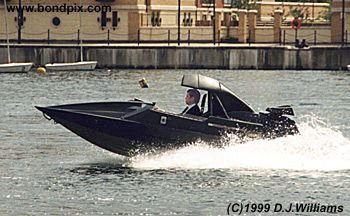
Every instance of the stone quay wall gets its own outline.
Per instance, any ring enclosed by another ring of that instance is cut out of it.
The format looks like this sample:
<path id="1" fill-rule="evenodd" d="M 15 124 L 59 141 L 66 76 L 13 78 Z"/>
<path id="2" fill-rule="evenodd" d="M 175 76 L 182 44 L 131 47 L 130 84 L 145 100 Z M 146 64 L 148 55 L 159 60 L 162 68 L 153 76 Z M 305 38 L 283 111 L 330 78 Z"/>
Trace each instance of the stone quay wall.
<path id="1" fill-rule="evenodd" d="M 98 61 L 97 68 L 136 69 L 262 69 L 267 70 L 271 69 L 284 70 L 338 70 L 345 69 L 347 65 L 350 65 L 350 46 L 317 46 L 300 49 L 289 46 L 266 45 L 260 46 L 247 46 L 228 46 L 230 45 L 210 46 L 199 45 L 183 46 L 169 45 L 163 46 L 139 45 L 114 46 L 100 45 L 88 45 L 83 48 L 84 60 L 94 60 Z M 16 45 L 11 47 L 11 54 L 12 62 L 19 62 L 30 61 L 34 62 L 36 66 L 42 66 L 47 63 L 60 62 L 72 62 L 80 60 L 80 48 L 76 45 L 59 45 Z M 7 59 L 6 45 L 0 45 L 0 63 L 5 63 Z"/>

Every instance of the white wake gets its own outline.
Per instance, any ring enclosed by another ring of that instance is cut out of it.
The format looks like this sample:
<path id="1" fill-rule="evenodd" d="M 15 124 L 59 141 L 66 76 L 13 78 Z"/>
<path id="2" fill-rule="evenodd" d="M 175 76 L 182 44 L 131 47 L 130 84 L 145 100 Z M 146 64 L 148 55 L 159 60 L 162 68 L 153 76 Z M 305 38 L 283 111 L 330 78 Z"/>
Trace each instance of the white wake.
<path id="1" fill-rule="evenodd" d="M 158 155 L 146 156 L 136 156 L 130 160 L 128 166 L 143 169 L 169 169 L 173 168 L 186 169 L 218 169 L 222 168 L 235 169 L 280 169 L 303 170 L 312 170 L 329 171 L 350 169 L 350 140 L 344 136 L 341 132 L 327 125 L 313 116 L 308 116 L 298 125 L 301 135 L 290 136 L 269 140 L 255 140 L 240 144 L 235 138 L 229 139 L 229 144 L 224 148 L 215 148 L 211 147 L 205 143 L 197 143 L 194 145 L 175 150 L 165 152 Z"/>

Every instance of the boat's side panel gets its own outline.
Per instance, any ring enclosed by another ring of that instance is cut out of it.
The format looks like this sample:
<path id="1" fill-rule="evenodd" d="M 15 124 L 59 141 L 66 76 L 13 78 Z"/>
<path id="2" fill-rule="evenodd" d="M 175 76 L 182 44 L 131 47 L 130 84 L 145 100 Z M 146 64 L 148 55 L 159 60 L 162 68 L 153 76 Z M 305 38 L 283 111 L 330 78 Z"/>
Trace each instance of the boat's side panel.
<path id="1" fill-rule="evenodd" d="M 207 123 L 207 118 L 205 118 L 187 115 L 180 115 L 164 112 L 153 110 L 147 110 L 129 118 L 131 120 L 143 123 L 149 128 L 153 128 L 149 131 L 151 131 L 152 135 L 163 138 L 169 138 L 173 140 L 182 140 L 186 142 L 193 141 L 199 138 L 204 138 L 208 137 L 212 138 L 220 135 L 222 130 L 217 128 L 209 127 Z"/>
<path id="2" fill-rule="evenodd" d="M 59 123 L 79 136 L 100 147 L 119 154 L 128 156 L 135 150 L 138 148 L 138 143 L 144 140 L 150 135 L 147 128 L 140 124 L 135 122 L 101 117 L 75 112 L 50 108 L 38 108 L 43 112 Z"/>
<path id="3" fill-rule="evenodd" d="M 269 136 L 275 136 L 275 133 L 272 133 L 275 127 L 262 124 L 262 123 L 251 121 L 245 121 L 237 119 L 227 119 L 219 117 L 211 117 L 207 118 L 188 115 L 183 115 L 164 112 L 153 110 L 149 110 L 130 117 L 131 120 L 143 123 L 149 128 L 153 128 L 150 131 L 153 136 L 163 138 L 170 138 L 173 140 L 180 140 L 186 142 L 194 141 L 198 139 L 211 140 L 216 139 L 226 133 L 232 133 L 240 137 L 248 136 L 262 136 L 260 137 Z"/>
<path id="4" fill-rule="evenodd" d="M 74 123 L 61 119 L 57 119 L 55 120 L 71 131 L 93 144 L 111 152 L 125 156 L 130 156 L 136 153 L 138 149 L 137 146 L 138 142 L 126 138 L 115 136 L 110 135 L 105 133 L 101 131 L 96 131 L 90 127 L 85 127 L 78 124 Z"/>
<path id="5" fill-rule="evenodd" d="M 62 106 L 42 108 L 37 108 L 59 123 L 79 136 L 100 147 L 119 154 L 128 156 L 132 155 L 136 152 L 146 152 L 155 150 L 175 148 L 196 141 L 197 139 L 206 140 L 218 139 L 219 132 L 217 128 L 207 128 L 206 123 L 202 121 L 207 118 L 202 118 L 198 120 L 194 120 L 190 117 L 167 114 L 148 109 L 136 116 L 144 117 L 143 121 L 139 123 L 132 119 L 111 118 L 105 115 L 95 115 L 90 112 L 79 111 L 79 109 L 68 109 L 71 108 L 78 108 L 80 105 L 65 105 L 64 108 Z M 102 106 L 102 104 L 96 103 L 91 106 Z"/>

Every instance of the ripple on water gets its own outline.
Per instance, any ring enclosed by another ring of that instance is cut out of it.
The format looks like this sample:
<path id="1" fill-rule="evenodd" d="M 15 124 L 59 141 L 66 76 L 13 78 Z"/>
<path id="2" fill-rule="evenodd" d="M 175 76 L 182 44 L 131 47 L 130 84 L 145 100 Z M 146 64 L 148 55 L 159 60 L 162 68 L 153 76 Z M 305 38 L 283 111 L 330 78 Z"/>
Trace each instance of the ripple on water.
<path id="1" fill-rule="evenodd" d="M 131 214 L 180 215 L 224 215 L 230 202 L 255 202 L 284 203 L 311 202 L 349 206 L 350 165 L 350 117 L 349 74 L 326 71 L 246 71 L 200 70 L 196 71 L 180 70 L 98 70 L 93 72 L 81 73 L 48 73 L 43 76 L 35 73 L 21 74 L 0 74 L 0 94 L 2 111 L 0 115 L 0 215 L 127 215 Z M 185 89 L 179 85 L 182 74 L 199 73 L 217 78 L 254 107 L 264 110 L 268 107 L 284 104 L 293 104 L 301 134 L 297 136 L 284 137 L 273 140 L 254 140 L 240 145 L 233 139 L 223 149 L 213 148 L 203 143 L 155 155 L 142 155 L 128 159 L 112 154 L 93 146 L 60 126 L 46 121 L 33 105 L 50 105 L 81 102 L 126 100 L 134 98 L 140 98 L 146 101 L 156 101 L 159 106 L 173 112 L 179 112 L 184 106 L 183 98 Z M 150 88 L 146 89 L 139 89 L 138 79 L 147 78 Z M 344 208 L 344 215 L 350 215 L 349 208 Z"/>

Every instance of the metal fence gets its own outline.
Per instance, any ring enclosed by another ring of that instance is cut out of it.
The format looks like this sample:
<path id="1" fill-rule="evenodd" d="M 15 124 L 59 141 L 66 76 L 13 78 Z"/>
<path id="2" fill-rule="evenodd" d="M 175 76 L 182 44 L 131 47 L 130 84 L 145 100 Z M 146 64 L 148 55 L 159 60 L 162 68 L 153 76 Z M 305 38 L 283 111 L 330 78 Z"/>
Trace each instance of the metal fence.
<path id="1" fill-rule="evenodd" d="M 79 30 L 72 32 L 60 32 L 49 30 L 35 33 L 22 31 L 20 40 L 17 37 L 17 32 L 9 32 L 10 43 L 49 44 L 78 44 L 82 43 L 87 44 L 99 43 L 106 44 L 129 43 L 135 43 L 139 44 L 146 43 L 158 43 L 169 44 L 178 42 L 187 44 L 196 43 L 215 43 L 213 44 L 228 43 L 232 44 L 247 43 L 251 44 L 260 43 L 265 43 L 285 45 L 294 44 L 296 39 L 305 39 L 310 45 L 331 44 L 341 44 L 331 42 L 331 37 L 341 38 L 341 33 L 331 35 L 330 26 L 323 29 L 316 29 L 312 28 L 296 31 L 286 27 L 281 28 L 277 42 L 274 36 L 274 30 L 270 27 L 257 27 L 254 31 L 248 30 L 246 34 L 246 41 L 240 43 L 238 37 L 239 31 L 238 27 L 228 28 L 223 28 L 216 32 L 216 39 L 214 42 L 214 35 L 212 27 L 208 26 L 207 28 L 183 28 L 180 33 L 180 38 L 178 38 L 178 33 L 176 28 L 143 28 L 139 29 L 134 33 L 116 33 L 115 31 L 107 30 L 105 32 L 95 33 L 83 32 Z M 349 32 L 345 30 L 343 46 L 349 44 Z M 0 43 L 6 43 L 6 33 L 0 33 Z"/>

